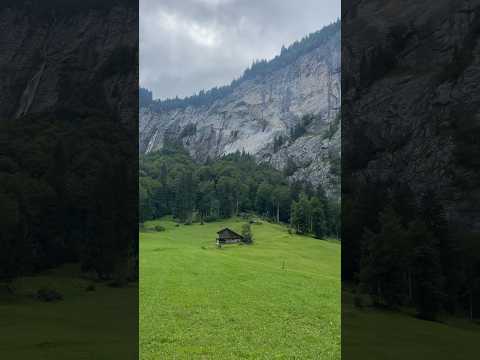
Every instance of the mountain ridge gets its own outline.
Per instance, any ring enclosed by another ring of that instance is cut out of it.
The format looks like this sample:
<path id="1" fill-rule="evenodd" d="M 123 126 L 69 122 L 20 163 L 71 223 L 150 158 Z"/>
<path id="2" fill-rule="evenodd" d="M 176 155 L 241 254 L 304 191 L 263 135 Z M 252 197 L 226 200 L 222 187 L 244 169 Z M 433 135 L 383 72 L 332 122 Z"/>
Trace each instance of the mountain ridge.
<path id="1" fill-rule="evenodd" d="M 259 75 L 265 75 L 283 65 L 288 64 L 296 60 L 301 56 L 315 48 L 321 46 L 326 39 L 334 33 L 339 31 L 340 22 L 337 18 L 337 20 L 319 30 L 309 34 L 301 39 L 294 42 L 287 47 L 282 46 L 280 53 L 270 60 L 264 59 L 254 60 L 251 66 L 247 67 L 239 78 L 232 80 L 230 84 L 213 87 L 207 90 L 204 89 L 190 96 L 161 99 L 154 99 L 152 91 L 145 87 L 140 86 L 139 90 L 140 100 L 140 106 L 154 106 L 157 110 L 175 107 L 187 106 L 191 103 L 195 104 L 195 100 L 203 98 L 210 101 L 218 99 L 218 95 L 227 94 L 235 87 L 243 81 Z"/>
<path id="2" fill-rule="evenodd" d="M 243 76 L 226 87 L 213 89 L 185 99 L 154 101 L 147 90 L 140 90 L 140 153 L 159 151 L 167 141 L 180 142 L 196 160 L 201 161 L 238 151 L 244 151 L 256 156 L 258 161 L 270 163 L 278 169 L 287 171 L 293 180 L 307 180 L 315 184 L 322 183 L 329 193 L 337 193 L 340 143 L 340 130 L 339 113 L 341 92 L 340 85 L 340 25 L 338 21 L 282 50 L 281 54 L 269 62 L 261 60 L 246 70 Z"/>

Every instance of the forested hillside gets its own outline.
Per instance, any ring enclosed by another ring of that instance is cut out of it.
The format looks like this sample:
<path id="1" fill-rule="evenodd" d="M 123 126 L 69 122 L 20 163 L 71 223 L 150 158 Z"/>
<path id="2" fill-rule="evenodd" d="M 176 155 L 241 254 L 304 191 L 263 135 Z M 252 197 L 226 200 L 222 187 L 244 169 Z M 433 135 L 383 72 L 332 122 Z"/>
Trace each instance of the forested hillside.
<path id="1" fill-rule="evenodd" d="M 80 263 L 82 270 L 94 273 L 100 278 L 123 282 L 136 278 L 137 238 L 136 228 L 137 184 L 137 84 L 136 80 L 138 25 L 134 1 L 87 2 L 50 0 L 45 2 L 9 1 L 0 10 L 0 43 L 2 47 L 0 58 L 1 77 L 0 128 L 0 283 L 13 281 L 18 276 L 29 275 L 70 262 Z M 118 38 L 110 34 L 123 34 Z"/>
<path id="2" fill-rule="evenodd" d="M 285 174 L 266 164 L 258 164 L 253 156 L 239 152 L 227 155 L 215 160 L 209 160 L 202 164 L 196 163 L 180 145 L 171 145 L 159 152 L 142 156 L 140 160 L 139 204 L 141 221 L 157 218 L 167 215 L 173 215 L 177 220 L 188 224 L 194 221 L 206 222 L 251 212 L 264 216 L 277 222 L 291 223 L 292 227 L 299 233 L 310 233 L 320 238 L 337 236 L 339 229 L 339 209 L 337 200 L 328 199 L 321 185 L 315 187 L 309 183 L 300 181 L 289 183 Z"/>
<path id="3" fill-rule="evenodd" d="M 116 143 L 129 144 L 131 134 L 124 129 L 105 119 L 105 115 L 91 115 L 84 118 L 77 113 L 30 116 L 20 119 L 0 122 L 0 210 L 1 223 L 0 234 L 0 281 L 9 281 L 19 275 L 30 274 L 68 262 L 80 262 L 84 270 L 97 272 L 100 278 L 113 278 L 120 267 L 126 267 L 130 257 L 136 257 L 135 219 L 131 218 L 131 211 L 135 209 L 136 198 L 135 187 L 137 181 L 128 165 L 137 163 L 134 148 L 122 153 Z M 33 135 L 36 141 L 32 142 Z"/>
<path id="4" fill-rule="evenodd" d="M 431 320 L 439 319 L 443 314 L 460 315 L 472 319 L 480 317 L 480 249 L 478 145 L 480 96 L 473 89 L 478 87 L 480 58 L 480 2 L 437 1 L 433 3 L 415 2 L 415 6 L 405 6 L 395 1 L 367 1 L 349 3 L 342 27 L 342 242 L 342 279 L 358 284 L 358 290 L 369 294 L 376 305 L 398 308 L 404 306 L 415 306 L 417 316 Z"/>

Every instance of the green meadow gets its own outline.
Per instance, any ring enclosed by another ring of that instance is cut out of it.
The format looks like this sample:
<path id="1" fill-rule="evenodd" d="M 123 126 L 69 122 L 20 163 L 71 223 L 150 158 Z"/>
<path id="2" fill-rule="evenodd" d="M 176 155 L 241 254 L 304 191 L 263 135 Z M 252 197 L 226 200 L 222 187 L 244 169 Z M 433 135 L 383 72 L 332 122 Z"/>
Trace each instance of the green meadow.
<path id="1" fill-rule="evenodd" d="M 137 350 L 135 345 L 138 334 L 137 315 L 138 293 L 137 284 L 122 288 L 113 288 L 103 283 L 94 283 L 95 291 L 85 291 L 92 282 L 82 278 L 77 265 L 68 265 L 59 269 L 48 271 L 36 276 L 19 278 L 14 282 L 15 292 L 13 296 L 3 291 L 0 295 L 0 359 L 26 360 L 37 359 L 100 360 L 121 359 L 130 360 L 136 358 Z M 46 287 L 55 290 L 62 294 L 63 300 L 55 302 L 42 302 L 33 297 L 37 290 Z"/>
<path id="2" fill-rule="evenodd" d="M 414 360 L 434 359 L 439 360 L 464 360 L 478 358 L 478 354 L 480 335 L 480 326 L 465 319 L 453 318 L 445 318 L 437 322 L 421 320 L 414 317 L 412 312 L 407 310 L 402 312 L 374 309 L 370 307 L 359 309 L 354 306 L 353 295 L 345 291 L 342 295 L 342 344 L 345 358 L 364 360 L 376 359 L 403 360 L 407 359 Z"/>
<path id="3" fill-rule="evenodd" d="M 265 222 L 252 225 L 254 245 L 231 244 L 218 249 L 215 244 L 216 232 L 226 226 L 239 233 L 244 222 L 237 220 L 231 220 L 206 224 L 178 225 L 168 219 L 145 223 L 146 230 L 140 233 L 140 351 L 142 360 L 169 359 L 340 359 L 340 244 L 336 241 L 325 241 L 288 233 L 286 227 Z M 159 224 L 165 227 L 166 231 L 156 232 L 152 229 Z"/>

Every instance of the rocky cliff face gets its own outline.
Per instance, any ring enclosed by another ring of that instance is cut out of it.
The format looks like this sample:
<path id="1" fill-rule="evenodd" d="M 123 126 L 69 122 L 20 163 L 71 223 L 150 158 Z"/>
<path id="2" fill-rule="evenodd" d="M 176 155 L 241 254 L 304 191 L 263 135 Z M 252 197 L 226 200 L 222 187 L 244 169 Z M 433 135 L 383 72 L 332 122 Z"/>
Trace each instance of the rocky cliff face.
<path id="1" fill-rule="evenodd" d="M 479 229 L 478 210 L 473 210 L 478 202 L 478 193 L 474 185 L 479 175 L 473 159 L 479 150 L 475 139 L 479 132 L 480 95 L 476 89 L 480 80 L 480 1 L 453 1 L 443 0 L 432 3 L 412 1 L 349 1 L 345 5 L 346 10 L 342 17 L 344 31 L 342 33 L 342 64 L 343 84 L 342 114 L 344 121 L 342 142 L 344 190 L 352 197 L 361 184 L 378 182 L 390 188 L 402 182 L 409 186 L 419 198 L 429 190 L 438 195 L 447 209 L 450 220 L 464 224 L 457 227 L 466 229 L 473 224 Z"/>
<path id="2" fill-rule="evenodd" d="M 136 113 L 131 113 L 136 106 L 137 97 L 131 85 L 137 81 L 138 73 L 131 67 L 132 61 L 138 54 L 136 33 L 124 30 L 138 28 L 138 15 L 133 3 L 126 1 L 120 2 L 106 1 L 101 3 L 65 1 L 61 4 L 51 0 L 39 3 L 27 1 L 6 1 L 0 12 L 0 93 L 0 119 L 20 118 L 28 114 L 38 114 L 60 109 L 97 109 L 103 112 L 108 108 L 109 112 L 124 123 L 136 126 Z"/>
<path id="3" fill-rule="evenodd" d="M 340 139 L 339 113 L 341 92 L 340 85 L 340 27 L 337 22 L 333 31 L 321 44 L 298 56 L 294 60 L 265 73 L 242 78 L 234 84 L 228 94 L 207 104 L 180 106 L 176 108 L 160 109 L 148 105 L 140 108 L 140 151 L 146 153 L 158 150 L 168 141 L 181 141 L 195 159 L 200 161 L 238 151 L 244 151 L 255 155 L 259 161 L 268 162 L 280 169 L 286 169 L 293 179 L 307 179 L 315 183 L 323 182 L 330 192 L 334 191 L 338 182 L 337 167 L 339 163 Z M 308 119 L 304 115 L 315 115 Z M 291 135 L 297 129 L 297 135 Z"/>

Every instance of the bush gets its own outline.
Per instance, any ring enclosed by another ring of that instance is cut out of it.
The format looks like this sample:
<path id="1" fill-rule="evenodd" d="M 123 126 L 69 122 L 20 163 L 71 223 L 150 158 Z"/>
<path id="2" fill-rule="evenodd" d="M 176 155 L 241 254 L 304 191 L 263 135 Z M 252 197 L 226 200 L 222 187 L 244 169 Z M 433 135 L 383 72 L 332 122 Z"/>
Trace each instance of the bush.
<path id="1" fill-rule="evenodd" d="M 357 295 L 354 296 L 354 304 L 356 308 L 363 308 L 364 305 L 362 296 L 357 294 Z"/>
<path id="2" fill-rule="evenodd" d="M 42 288 L 37 291 L 36 298 L 41 301 L 50 302 L 58 301 L 63 300 L 63 296 L 59 292 L 54 289 L 48 288 Z"/>
<path id="3" fill-rule="evenodd" d="M 161 225 L 156 225 L 154 228 L 155 231 L 158 232 L 162 232 L 166 230 L 165 227 L 164 227 Z"/>
<path id="4" fill-rule="evenodd" d="M 0 283 L 0 299 L 2 299 L 4 297 L 9 297 L 13 295 L 14 295 L 14 289 L 12 285 L 10 284 L 6 284 Z"/>
<path id="5" fill-rule="evenodd" d="M 89 284 L 85 289 L 85 291 L 90 292 L 95 291 L 96 289 L 95 285 L 93 284 Z"/>
<path id="6" fill-rule="evenodd" d="M 214 215 L 208 215 L 210 216 L 206 216 L 204 219 L 204 222 L 213 222 L 218 220 L 218 218 Z"/>
<path id="7" fill-rule="evenodd" d="M 242 235 L 244 239 L 243 242 L 247 244 L 252 244 L 253 242 L 253 236 L 251 231 L 251 227 L 250 223 L 247 223 L 242 226 Z"/>
<path id="8" fill-rule="evenodd" d="M 202 216 L 200 216 L 200 214 L 197 211 L 193 212 L 193 213 L 191 217 L 191 222 L 194 223 L 201 223 L 202 221 Z"/>

